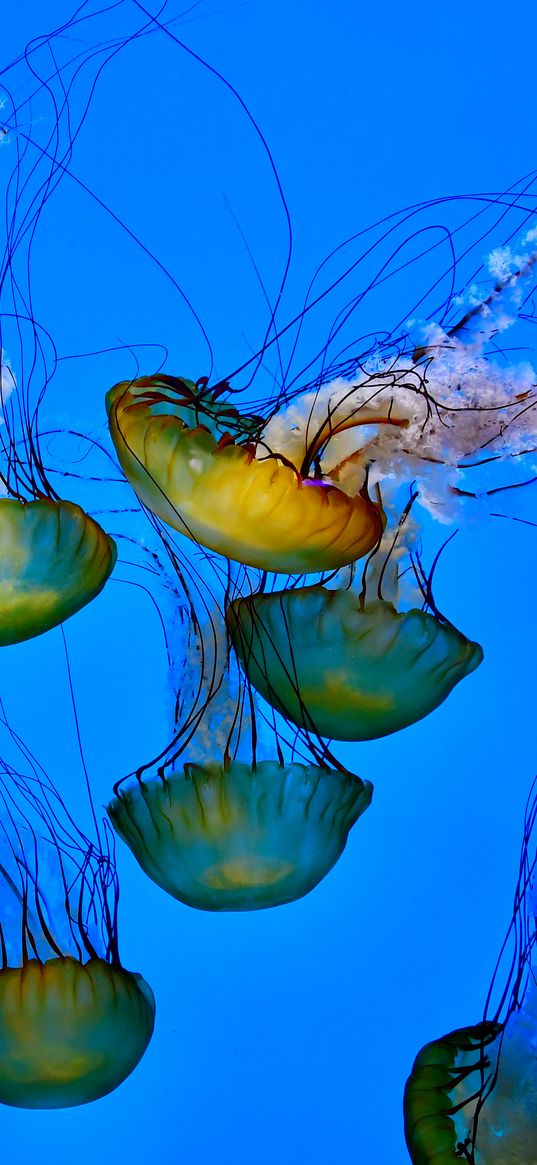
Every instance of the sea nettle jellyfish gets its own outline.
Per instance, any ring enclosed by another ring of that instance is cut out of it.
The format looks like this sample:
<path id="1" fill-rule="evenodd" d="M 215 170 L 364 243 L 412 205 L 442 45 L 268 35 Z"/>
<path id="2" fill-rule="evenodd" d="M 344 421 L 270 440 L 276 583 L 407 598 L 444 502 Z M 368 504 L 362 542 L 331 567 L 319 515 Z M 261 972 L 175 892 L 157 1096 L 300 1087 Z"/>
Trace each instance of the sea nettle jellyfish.
<path id="1" fill-rule="evenodd" d="M 369 498 L 365 479 L 356 493 L 346 494 L 328 479 L 321 483 L 265 446 L 259 426 L 253 433 L 249 417 L 240 418 L 232 407 L 219 405 L 213 394 L 187 380 L 157 375 L 119 384 L 110 390 L 106 399 L 110 430 L 121 466 L 141 501 L 156 515 L 188 537 L 229 558 L 263 570 L 306 573 L 338 568 L 367 554 L 378 541 L 383 529 L 383 510 Z M 363 417 L 353 423 L 368 423 Z"/>
<path id="2" fill-rule="evenodd" d="M 405 1137 L 413 1165 L 454 1165 L 462 1160 L 477 1165 L 533 1165 L 537 1160 L 537 994 L 533 956 L 537 934 L 535 884 L 536 855 L 534 833 L 537 805 L 534 787 L 527 809 L 519 877 L 515 895 L 513 917 L 489 991 L 484 1016 L 478 1024 L 456 1030 L 426 1045 L 417 1056 L 405 1088 L 404 1105 Z M 493 1013 L 491 1000 L 499 984 L 501 1002 Z M 506 961 L 509 968 L 507 983 L 501 984 L 500 972 Z"/>
<path id="3" fill-rule="evenodd" d="M 327 874 L 343 852 L 350 829 L 371 802 L 372 786 L 353 775 L 319 765 L 265 760 L 253 764 L 233 760 L 196 765 L 188 762 L 164 776 L 123 785 L 107 809 L 113 825 L 135 856 L 144 871 L 167 892 L 187 905 L 210 911 L 255 910 L 291 902 L 310 892 Z"/>
<path id="4" fill-rule="evenodd" d="M 32 500 L 0 497 L 0 645 L 14 644 L 41 634 L 63 622 L 90 602 L 100 593 L 112 571 L 116 560 L 116 547 L 112 538 L 77 504 L 47 497 Z"/>
<path id="5" fill-rule="evenodd" d="M 85 1104 L 108 1094 L 130 1075 L 145 1052 L 153 1030 L 155 1006 L 152 990 L 139 974 L 126 970 L 119 959 L 117 927 L 118 884 L 112 855 L 104 837 L 90 840 L 76 825 L 49 779 L 27 757 L 29 775 L 22 775 L 2 761 L 0 767 L 0 1102 L 11 1106 L 36 1109 L 62 1108 Z"/>
<path id="6" fill-rule="evenodd" d="M 372 785 L 345 770 L 320 750 L 305 759 L 293 751 L 287 760 L 275 731 L 258 721 L 255 703 L 228 657 L 223 619 L 215 611 L 212 626 L 216 636 L 213 643 L 206 627 L 204 635 L 202 672 L 203 700 L 199 699 L 198 672 L 200 667 L 199 630 L 191 637 L 189 662 L 181 672 L 183 696 L 189 686 L 198 691 L 198 713 L 195 698 L 177 739 L 157 765 L 149 766 L 119 783 L 107 811 L 115 829 L 130 848 L 143 870 L 168 893 L 190 906 L 211 911 L 254 910 L 288 903 L 310 892 L 326 875 L 343 852 L 351 827 L 371 803 Z"/>
<path id="7" fill-rule="evenodd" d="M 481 647 L 461 634 L 435 607 L 430 580 L 422 573 L 419 554 L 395 545 L 397 536 L 389 535 L 357 580 L 341 585 L 291 586 L 284 590 L 268 590 L 235 599 L 227 608 L 227 623 L 233 645 L 250 684 L 284 717 L 308 732 L 342 741 L 359 741 L 379 738 L 402 729 L 428 715 L 444 701 L 457 683 L 477 668 L 484 656 Z M 411 608 L 398 610 L 399 575 L 407 572 L 419 582 Z"/>
<path id="8" fill-rule="evenodd" d="M 29 392 L 16 386 L 14 374 L 10 366 L 2 375 L 0 442 L 0 491 L 7 495 L 0 497 L 0 646 L 18 643 L 41 634 L 62 623 L 94 599 L 101 592 L 116 563 L 116 545 L 97 522 L 76 503 L 61 499 L 51 484 L 42 461 L 37 423 L 38 411 L 31 412 Z M 25 342 L 29 338 L 23 321 L 19 321 L 20 360 L 23 367 Z"/>

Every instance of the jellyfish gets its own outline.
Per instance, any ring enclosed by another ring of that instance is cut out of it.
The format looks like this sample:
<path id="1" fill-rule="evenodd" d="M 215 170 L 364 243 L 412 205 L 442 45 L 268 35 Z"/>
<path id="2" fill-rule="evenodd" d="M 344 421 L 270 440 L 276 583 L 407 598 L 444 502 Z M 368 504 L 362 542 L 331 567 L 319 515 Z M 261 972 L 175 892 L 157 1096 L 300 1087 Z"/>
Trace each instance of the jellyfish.
<path id="1" fill-rule="evenodd" d="M 133 782 L 121 788 L 107 809 L 114 828 L 131 849 L 143 870 L 167 892 L 189 906 L 210 911 L 255 910 L 291 902 L 309 893 L 327 874 L 342 854 L 350 829 L 370 804 L 373 786 L 353 775 L 311 764 L 261 760 L 255 765 L 233 760 L 227 765 L 212 762 L 201 765 L 187 763 L 164 777 Z"/>
<path id="2" fill-rule="evenodd" d="M 266 590 L 233 599 L 227 607 L 226 618 L 231 641 L 249 682 L 277 712 L 305 731 L 336 740 L 353 741 L 376 739 L 398 731 L 432 713 L 448 696 L 456 684 L 478 667 L 484 655 L 480 645 L 467 639 L 436 609 L 430 580 L 420 574 L 421 558 L 412 542 L 415 531 L 408 524 L 408 513 L 395 536 L 388 530 L 382 545 L 369 559 L 356 587 L 356 579 L 336 577 L 332 585 L 289 586 L 284 590 Z M 408 592 L 412 601 L 409 609 L 398 609 L 400 589 Z M 408 586 L 409 573 L 414 585 Z"/>
<path id="3" fill-rule="evenodd" d="M 405 1087 L 404 1104 L 405 1137 L 413 1165 L 448 1165 L 463 1160 L 475 1165 L 532 1165 L 537 1159 L 537 992 L 533 957 L 537 934 L 535 883 L 536 862 L 534 832 L 537 804 L 534 784 L 527 806 L 519 876 L 515 893 L 513 917 L 495 969 L 483 1017 L 479 1023 L 456 1030 L 427 1044 L 418 1054 Z M 493 1012 L 491 1000 L 499 986 L 500 1001 Z M 506 983 L 501 983 L 501 968 L 508 966 Z"/>
<path id="4" fill-rule="evenodd" d="M 399 613 L 391 602 L 378 599 L 360 606 L 356 593 L 344 589 L 334 590 L 318 585 L 254 595 L 234 601 L 228 609 L 228 621 L 233 643 L 250 682 L 275 709 L 297 725 L 325 737 L 346 741 L 377 739 L 400 730 L 427 716 L 446 699 L 456 684 L 479 666 L 483 656 L 482 648 L 435 615 L 417 608 Z"/>
<path id="5" fill-rule="evenodd" d="M 0 766 L 0 1103 L 28 1109 L 65 1108 L 89 1103 L 111 1092 L 131 1074 L 146 1050 L 153 1031 L 155 1007 L 152 991 L 142 976 L 123 967 L 119 955 L 117 925 L 118 882 L 106 828 L 92 840 L 75 823 L 51 781 L 26 751 L 27 773 L 21 773 L 3 759 Z"/>
<path id="6" fill-rule="evenodd" d="M 117 556 L 116 543 L 79 504 L 61 498 L 52 484 L 42 459 L 40 448 L 41 439 L 37 407 L 32 413 L 25 387 L 18 386 L 14 374 L 10 370 L 9 393 L 3 383 L 0 395 L 0 490 L 5 496 L 0 497 L 0 646 L 19 643 L 39 635 L 64 622 L 98 596 L 112 572 Z M 27 358 L 26 347 L 31 345 L 22 321 L 19 328 L 20 364 L 24 368 Z"/>
<path id="7" fill-rule="evenodd" d="M 15 498 L 0 498 L 0 645 L 14 644 L 35 637 L 62 623 L 96 597 L 102 590 L 113 569 L 117 554 L 115 542 L 78 504 L 46 498 L 26 502 Z"/>
<path id="8" fill-rule="evenodd" d="M 330 481 L 319 482 L 269 450 L 264 456 L 255 456 L 259 445 L 246 422 L 242 444 L 221 426 L 226 419 L 226 409 L 217 414 L 214 401 L 210 396 L 206 407 L 193 382 L 160 375 L 117 384 L 106 394 L 110 431 L 121 466 L 141 501 L 155 514 L 182 533 L 226 557 L 266 571 L 310 573 L 339 567 L 366 555 L 379 540 L 383 527 L 382 507 L 370 500 L 365 482 L 355 495 L 346 494 Z M 208 422 L 216 415 L 222 436 Z"/>
<path id="9" fill-rule="evenodd" d="M 116 543 L 79 504 L 60 498 L 44 466 L 40 450 L 41 439 L 37 407 L 32 413 L 26 388 L 18 385 L 11 366 L 4 372 L 0 347 L 0 494 L 0 560 L 0 646 L 15 644 L 42 634 L 65 621 L 98 596 L 113 571 L 117 555 Z M 20 363 L 23 368 L 28 357 L 26 350 L 36 338 L 28 339 L 24 320 L 19 323 Z"/>

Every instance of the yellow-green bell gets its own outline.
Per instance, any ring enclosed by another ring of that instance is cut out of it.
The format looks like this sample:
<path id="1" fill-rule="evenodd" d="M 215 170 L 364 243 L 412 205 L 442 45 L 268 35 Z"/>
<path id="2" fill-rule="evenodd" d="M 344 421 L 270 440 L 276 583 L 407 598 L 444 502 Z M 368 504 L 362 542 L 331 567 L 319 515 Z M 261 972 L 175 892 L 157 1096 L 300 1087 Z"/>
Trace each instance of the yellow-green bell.
<path id="1" fill-rule="evenodd" d="M 44 499 L 28 502 L 3 497 L 0 501 L 0 646 L 18 643 L 36 636 L 63 622 L 98 595 L 112 571 L 117 555 L 115 543 L 93 519 L 74 503 Z"/>

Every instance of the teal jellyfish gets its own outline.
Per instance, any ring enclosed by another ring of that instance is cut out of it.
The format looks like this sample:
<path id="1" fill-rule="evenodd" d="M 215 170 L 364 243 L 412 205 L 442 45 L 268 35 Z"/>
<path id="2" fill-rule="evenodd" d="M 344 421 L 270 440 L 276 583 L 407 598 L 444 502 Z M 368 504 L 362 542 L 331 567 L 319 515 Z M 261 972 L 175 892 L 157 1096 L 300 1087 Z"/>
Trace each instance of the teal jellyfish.
<path id="1" fill-rule="evenodd" d="M 143 870 L 167 892 L 187 905 L 210 911 L 254 910 L 289 903 L 309 893 L 326 875 L 342 854 L 351 827 L 371 803 L 372 785 L 351 774 L 312 764 L 260 761 L 256 764 L 232 760 L 229 764 L 211 762 L 204 765 L 188 763 L 165 776 L 136 780 L 121 786 L 107 809 L 113 826 L 132 851 Z"/>
<path id="2" fill-rule="evenodd" d="M 304 759 L 296 744 L 292 749 L 260 720 L 255 703 L 228 651 L 223 616 L 216 607 L 207 626 L 189 624 L 184 658 L 178 669 L 182 697 L 187 699 L 174 722 L 174 738 L 162 757 L 119 782 L 107 812 L 116 831 L 129 847 L 143 870 L 169 894 L 190 906 L 211 911 L 255 910 L 291 902 L 312 890 L 330 870 L 344 850 L 349 831 L 371 802 L 372 785 L 345 770 L 326 751 L 311 749 Z"/>
<path id="3" fill-rule="evenodd" d="M 87 838 L 74 823 L 49 779 L 36 769 L 25 777 L 0 761 L 0 1103 L 30 1109 L 62 1108 L 85 1104 L 112 1092 L 134 1069 L 146 1050 L 153 1030 L 155 1007 L 152 991 L 141 975 L 124 969 L 119 958 L 117 930 L 118 880 L 107 843 Z"/>
<path id="4" fill-rule="evenodd" d="M 477 668 L 483 657 L 482 649 L 434 611 L 415 608 L 399 612 L 391 601 L 358 593 L 352 587 L 332 589 L 317 585 L 304 587 L 293 586 L 281 591 L 267 591 L 235 599 L 227 608 L 227 623 L 234 649 L 252 686 L 282 715 L 307 732 L 342 741 L 358 741 L 375 739 L 401 730 L 428 715 L 444 701 L 457 683 Z"/>
<path id="5" fill-rule="evenodd" d="M 0 646 L 17 643 L 39 635 L 66 620 L 98 595 L 112 572 L 117 556 L 115 544 L 98 523 L 74 503 L 46 498 L 30 501 L 2 497 L 0 501 Z"/>
<path id="6" fill-rule="evenodd" d="M 534 846 L 533 832 L 537 811 L 537 799 L 533 790 L 527 809 L 519 877 L 515 894 L 513 919 L 499 959 L 488 996 L 490 1001 L 502 964 L 507 960 L 509 971 L 507 982 L 500 987 L 500 1003 L 494 1015 L 488 1015 L 489 1003 L 481 1022 L 452 1032 L 426 1045 L 418 1054 L 406 1084 L 404 1099 L 405 1138 L 413 1165 L 453 1165 L 464 1160 L 474 1165 L 533 1165 L 537 1160 L 537 991 L 533 956 L 537 935 L 535 887 L 536 855 L 529 850 Z"/>
<path id="7" fill-rule="evenodd" d="M 151 990 L 141 977 L 99 958 L 78 959 L 64 955 L 47 959 L 29 958 L 18 967 L 3 967 L 0 971 L 0 1102 L 11 1106 L 33 1109 L 66 1108 L 91 1102 L 114 1090 L 131 1073 L 145 1051 L 152 1033 L 154 1018 L 154 1002 Z"/>

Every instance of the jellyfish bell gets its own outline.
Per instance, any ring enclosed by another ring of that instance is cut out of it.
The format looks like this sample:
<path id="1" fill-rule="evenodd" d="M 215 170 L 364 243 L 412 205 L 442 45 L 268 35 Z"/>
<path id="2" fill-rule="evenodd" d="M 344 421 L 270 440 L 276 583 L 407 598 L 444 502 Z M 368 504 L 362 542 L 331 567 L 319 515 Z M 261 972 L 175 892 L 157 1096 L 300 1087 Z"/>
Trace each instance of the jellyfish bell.
<path id="1" fill-rule="evenodd" d="M 515 892 L 513 916 L 495 969 L 482 1021 L 474 1026 L 462 1028 L 427 1044 L 417 1055 L 405 1088 L 403 1108 L 406 1143 L 413 1165 L 448 1165 L 463 1160 L 475 1165 L 533 1165 L 537 1160 L 537 993 L 533 955 L 537 938 L 535 890 L 536 853 L 533 833 L 537 812 L 534 784 L 527 808 L 519 876 Z M 500 1002 L 492 1015 L 492 999 L 498 990 Z M 500 972 L 505 965 L 508 969 L 507 981 L 502 983 Z"/>
<path id="2" fill-rule="evenodd" d="M 6 321 L 2 316 L 2 330 L 12 328 L 18 339 L 17 376 L 4 350 L 0 348 L 0 589 L 0 646 L 15 644 L 35 637 L 62 623 L 94 599 L 101 592 L 116 562 L 116 545 L 96 521 L 75 502 L 61 499 L 48 476 L 79 476 L 66 466 L 47 468 L 42 461 L 40 447 L 43 436 L 39 424 L 39 411 L 53 372 L 46 367 L 45 352 L 41 346 L 42 330 L 33 318 L 8 313 Z M 33 380 L 39 378 L 39 393 L 34 400 Z M 57 431 L 48 431 L 46 437 L 58 436 Z M 77 446 L 84 437 L 77 432 Z M 89 448 L 96 443 L 88 436 Z"/>
<path id="3" fill-rule="evenodd" d="M 503 1027 L 496 1023 L 482 1023 L 457 1030 L 426 1045 L 417 1056 L 406 1085 L 403 1104 L 405 1137 L 413 1165 L 453 1165 L 457 1161 L 479 1161 L 470 1153 L 469 1120 L 474 1114 L 485 1080 L 490 1084 L 494 1074 L 495 1050 Z M 486 1156 L 481 1165 L 493 1165 Z M 508 1158 L 502 1158 L 504 1165 L 508 1165 Z"/>
<path id="4" fill-rule="evenodd" d="M 337 568 L 367 554 L 377 544 L 383 529 L 383 511 L 368 496 L 366 483 L 352 496 L 339 489 L 335 482 L 304 478 L 291 463 L 272 454 L 259 455 L 259 444 L 252 443 L 251 423 L 246 424 L 246 444 L 238 444 L 239 426 L 237 420 L 221 433 L 227 407 L 192 397 L 191 382 L 156 376 L 117 384 L 108 392 L 106 401 L 111 434 L 122 469 L 143 504 L 176 530 L 229 558 L 263 570 L 305 573 Z"/>
<path id="5" fill-rule="evenodd" d="M 89 839 L 77 828 L 50 781 L 42 774 L 26 777 L 1 763 L 0 783 L 0 1103 L 20 1108 L 46 1109 L 70 1107 L 89 1103 L 111 1092 L 129 1076 L 145 1052 L 153 1031 L 155 1007 L 152 991 L 140 974 L 124 969 L 119 958 L 117 936 L 117 908 L 118 886 L 112 856 L 104 841 Z"/>
<path id="6" fill-rule="evenodd" d="M 309 893 L 326 875 L 344 851 L 350 829 L 372 801 L 372 785 L 350 774 L 311 764 L 259 761 L 256 766 L 233 760 L 228 765 L 213 763 L 199 765 L 187 763 L 167 777 L 136 781 L 122 787 L 107 809 L 113 826 L 131 850 L 144 871 L 168 893 L 190 906 L 209 911 L 256 910 L 291 902 Z"/>
<path id="7" fill-rule="evenodd" d="M 392 603 L 382 599 L 368 600 L 362 606 L 354 589 L 331 589 L 317 585 L 256 594 L 234 600 L 227 609 L 227 622 L 233 645 L 250 683 L 280 713 L 301 728 L 329 738 L 348 741 L 376 739 L 400 730 L 427 716 L 445 700 L 456 684 L 479 665 L 483 657 L 482 649 L 436 615 L 416 608 L 400 613 Z"/>
<path id="8" fill-rule="evenodd" d="M 145 1052 L 153 1030 L 155 1006 L 151 989 L 141 976 L 96 957 L 83 962 L 68 956 L 44 960 L 30 959 L 22 967 L 0 969 L 0 1102 L 11 1106 L 35 1109 L 66 1108 L 91 1102 L 111 1092 L 129 1076 Z"/>
<path id="9" fill-rule="evenodd" d="M 77 505 L 67 501 L 54 501 L 47 498 L 26 502 L 11 498 L 0 498 L 0 645 L 14 644 L 41 634 L 69 618 L 99 594 L 112 571 L 116 560 L 116 544 L 94 520 Z"/>

